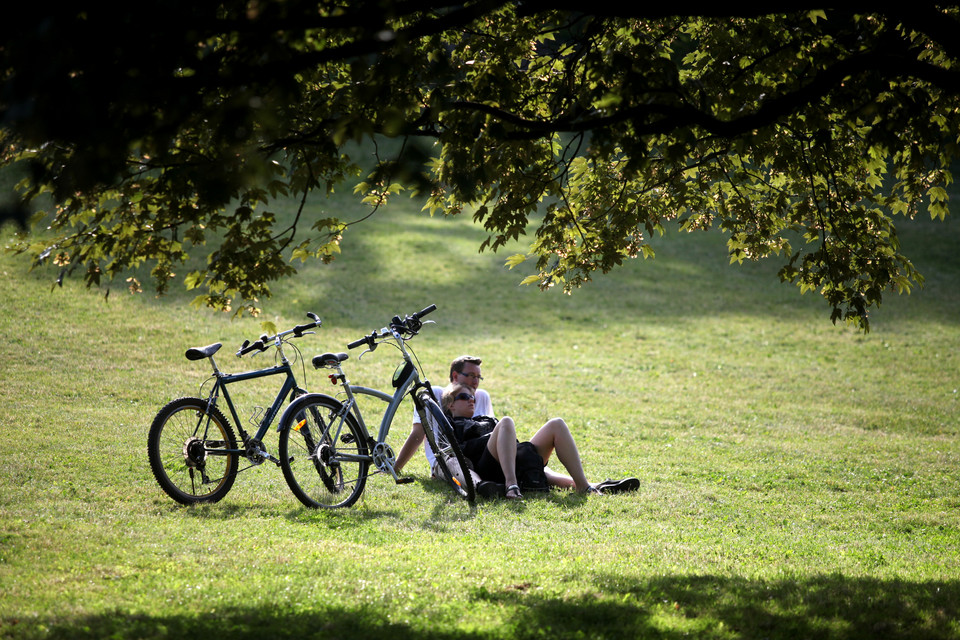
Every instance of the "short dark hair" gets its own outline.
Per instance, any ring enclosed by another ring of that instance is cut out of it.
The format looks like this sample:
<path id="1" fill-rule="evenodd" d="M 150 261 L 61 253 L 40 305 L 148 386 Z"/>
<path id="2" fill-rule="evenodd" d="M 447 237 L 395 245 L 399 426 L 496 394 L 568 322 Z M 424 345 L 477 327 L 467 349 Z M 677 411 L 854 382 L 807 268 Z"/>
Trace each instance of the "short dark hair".
<path id="1" fill-rule="evenodd" d="M 450 371 L 450 379 L 452 381 L 454 373 L 462 373 L 465 364 L 469 363 L 479 366 L 482 364 L 482 360 L 477 357 L 467 355 L 463 355 L 454 359 L 451 364 Z"/>

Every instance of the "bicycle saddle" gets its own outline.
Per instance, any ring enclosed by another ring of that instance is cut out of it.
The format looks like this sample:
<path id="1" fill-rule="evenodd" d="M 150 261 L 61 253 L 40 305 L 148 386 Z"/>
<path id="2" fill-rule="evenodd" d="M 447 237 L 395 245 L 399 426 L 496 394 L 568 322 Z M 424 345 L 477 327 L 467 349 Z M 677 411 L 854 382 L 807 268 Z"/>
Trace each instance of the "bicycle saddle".
<path id="1" fill-rule="evenodd" d="M 222 343 L 216 343 L 203 347 L 191 348 L 186 351 L 185 355 L 187 359 L 192 361 L 199 360 L 213 356 L 221 347 Z"/>
<path id="2" fill-rule="evenodd" d="M 312 363 L 315 368 L 333 367 L 348 359 L 350 355 L 340 352 L 342 353 L 326 353 L 316 356 L 312 359 Z"/>

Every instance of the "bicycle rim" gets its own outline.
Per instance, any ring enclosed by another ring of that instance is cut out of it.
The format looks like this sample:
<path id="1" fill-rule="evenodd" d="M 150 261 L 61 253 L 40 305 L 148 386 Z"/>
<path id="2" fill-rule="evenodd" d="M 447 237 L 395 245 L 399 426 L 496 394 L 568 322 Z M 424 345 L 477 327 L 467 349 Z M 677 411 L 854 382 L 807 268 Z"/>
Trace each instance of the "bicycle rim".
<path id="1" fill-rule="evenodd" d="M 292 492 L 303 505 L 314 508 L 342 508 L 354 504 L 364 490 L 369 464 L 367 445 L 352 415 L 343 415 L 343 405 L 336 399 L 317 394 L 310 394 L 295 401 L 286 414 L 289 424 L 281 425 L 279 452 L 283 474 Z"/>
<path id="2" fill-rule="evenodd" d="M 216 407 L 208 407 L 207 401 L 197 398 L 181 398 L 168 404 L 159 411 L 151 427 L 148 437 L 148 456 L 153 474 L 161 488 L 173 499 L 182 504 L 220 501 L 231 489 L 237 474 L 237 455 L 217 453 L 227 449 L 236 449 L 236 441 L 231 425 Z"/>
<path id="3" fill-rule="evenodd" d="M 475 499 L 475 488 L 472 474 L 460 447 L 453 434 L 453 430 L 448 420 L 433 398 L 425 391 L 420 394 L 421 407 L 420 414 L 425 436 L 436 458 L 436 462 L 443 478 L 459 496 L 471 502 Z"/>

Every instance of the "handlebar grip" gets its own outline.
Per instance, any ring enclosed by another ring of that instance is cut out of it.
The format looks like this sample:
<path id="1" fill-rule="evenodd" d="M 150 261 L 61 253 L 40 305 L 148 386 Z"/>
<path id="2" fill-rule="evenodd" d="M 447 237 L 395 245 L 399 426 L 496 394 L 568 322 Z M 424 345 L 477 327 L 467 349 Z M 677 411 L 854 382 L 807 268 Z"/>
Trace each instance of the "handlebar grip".
<path id="1" fill-rule="evenodd" d="M 413 313 L 413 317 L 418 319 L 436 310 L 437 308 L 436 304 L 432 304 L 418 312 L 414 314 Z"/>
<path id="2" fill-rule="evenodd" d="M 264 351 L 266 348 L 264 343 L 262 339 L 254 343 L 247 346 L 242 347 L 237 353 L 238 356 L 242 356 L 253 351 Z M 247 341 L 244 342 L 247 344 Z"/>
<path id="3" fill-rule="evenodd" d="M 313 322 L 305 324 L 302 325 L 298 325 L 293 328 L 293 332 L 296 337 L 302 337 L 303 333 L 308 330 L 316 327 L 320 326 L 319 322 Z"/>
<path id="4" fill-rule="evenodd" d="M 375 339 L 376 335 L 376 331 L 375 331 L 369 335 L 362 338 L 347 344 L 348 349 L 353 349 L 361 346 L 365 344 L 370 346 L 371 349 L 376 346 Z"/>

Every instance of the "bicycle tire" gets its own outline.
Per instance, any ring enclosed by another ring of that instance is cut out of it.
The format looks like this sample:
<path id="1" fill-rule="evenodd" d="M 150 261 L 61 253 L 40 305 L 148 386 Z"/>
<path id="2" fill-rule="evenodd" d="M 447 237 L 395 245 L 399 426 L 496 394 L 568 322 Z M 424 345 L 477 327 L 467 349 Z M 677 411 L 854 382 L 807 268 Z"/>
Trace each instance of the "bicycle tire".
<path id="1" fill-rule="evenodd" d="M 278 450 L 284 477 L 290 489 L 301 503 L 310 508 L 344 508 L 353 505 L 364 491 L 369 465 L 368 445 L 353 415 L 344 413 L 344 405 L 334 398 L 320 394 L 309 394 L 296 399 L 284 414 L 280 428 Z"/>
<path id="2" fill-rule="evenodd" d="M 207 400 L 193 397 L 184 397 L 172 401 L 160 409 L 153 421 L 148 436 L 148 457 L 153 475 L 164 492 L 179 504 L 216 503 L 228 494 L 236 479 L 238 466 L 238 454 L 209 455 L 211 451 L 222 449 L 237 450 L 237 445 L 232 426 L 216 406 L 210 406 Z"/>
<path id="3" fill-rule="evenodd" d="M 426 389 L 417 394 L 421 406 L 418 409 L 425 436 L 436 458 L 436 463 L 442 475 L 442 479 L 452 486 L 455 492 L 469 502 L 473 502 L 475 498 L 475 487 L 470 468 L 459 444 L 454 435 L 451 424 L 433 397 Z M 451 467 L 454 462 L 462 472 L 458 474 Z"/>

